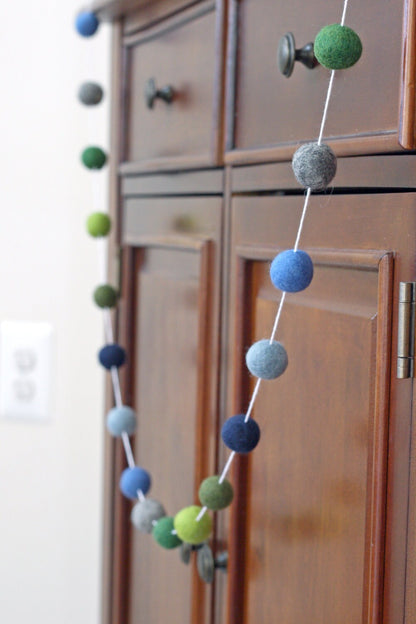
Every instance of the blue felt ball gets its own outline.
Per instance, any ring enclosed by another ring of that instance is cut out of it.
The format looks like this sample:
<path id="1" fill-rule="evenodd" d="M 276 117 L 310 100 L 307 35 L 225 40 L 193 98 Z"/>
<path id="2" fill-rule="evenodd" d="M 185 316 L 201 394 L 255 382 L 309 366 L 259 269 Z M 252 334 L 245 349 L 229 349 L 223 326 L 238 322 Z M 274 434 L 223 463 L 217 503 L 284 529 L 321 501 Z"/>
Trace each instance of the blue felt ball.
<path id="1" fill-rule="evenodd" d="M 86 11 L 82 11 L 76 16 L 75 23 L 75 27 L 78 33 L 79 34 L 84 37 L 89 37 L 95 34 L 99 26 L 99 22 L 96 16 L 93 12 Z"/>
<path id="2" fill-rule="evenodd" d="M 98 358 L 101 365 L 109 371 L 113 366 L 118 367 L 122 366 L 126 361 L 126 353 L 124 349 L 118 344 L 114 343 L 115 344 L 108 344 L 101 348 L 98 354 Z"/>
<path id="3" fill-rule="evenodd" d="M 313 276 L 313 264 L 309 255 L 303 251 L 286 250 L 277 255 L 272 262 L 270 269 L 270 274 L 271 280 L 274 286 L 279 289 L 286 292 L 298 292 L 308 287 L 312 280 Z"/>
<path id="4" fill-rule="evenodd" d="M 286 350 L 281 343 L 264 339 L 253 344 L 248 351 L 246 355 L 246 363 L 248 368 L 253 375 L 262 379 L 269 380 L 274 379 L 283 374 L 287 367 L 288 363 L 288 358 Z"/>
<path id="5" fill-rule="evenodd" d="M 260 430 L 256 421 L 251 418 L 245 423 L 245 414 L 238 414 L 227 419 L 222 428 L 222 439 L 225 445 L 232 450 L 238 453 L 247 453 L 253 450 L 257 445 L 260 438 Z"/>
<path id="6" fill-rule="evenodd" d="M 119 484 L 120 489 L 124 496 L 132 500 L 136 500 L 138 497 L 137 492 L 140 490 L 145 496 L 151 487 L 151 478 L 149 473 L 143 468 L 137 466 L 133 468 L 126 468 L 122 473 Z"/>
<path id="7" fill-rule="evenodd" d="M 107 427 L 109 431 L 113 436 L 118 437 L 124 432 L 125 432 L 129 435 L 133 434 L 136 428 L 136 416 L 134 410 L 127 406 L 123 406 L 119 407 L 115 407 L 110 410 L 107 416 Z"/>

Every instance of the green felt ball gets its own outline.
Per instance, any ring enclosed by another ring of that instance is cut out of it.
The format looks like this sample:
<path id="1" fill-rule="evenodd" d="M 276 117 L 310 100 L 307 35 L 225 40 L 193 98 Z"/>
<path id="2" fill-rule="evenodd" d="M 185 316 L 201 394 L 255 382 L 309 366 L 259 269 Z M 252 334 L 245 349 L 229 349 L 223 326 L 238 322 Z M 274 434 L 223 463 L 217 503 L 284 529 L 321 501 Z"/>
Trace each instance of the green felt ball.
<path id="1" fill-rule="evenodd" d="M 219 476 L 217 475 L 206 478 L 201 484 L 199 490 L 199 497 L 201 504 L 215 511 L 223 509 L 230 505 L 233 499 L 234 494 L 232 485 L 228 480 L 224 479 L 222 483 L 219 483 Z"/>
<path id="2" fill-rule="evenodd" d="M 107 235 L 110 231 L 111 227 L 111 221 L 109 217 L 106 213 L 98 212 L 90 214 L 87 220 L 87 230 L 89 234 L 93 237 L 103 237 Z"/>
<path id="3" fill-rule="evenodd" d="M 329 69 L 337 70 L 349 68 L 358 61 L 362 53 L 362 44 L 360 38 L 351 28 L 337 24 L 328 25 L 321 29 L 315 39 L 314 46 L 314 53 L 320 64 Z"/>
<path id="4" fill-rule="evenodd" d="M 107 158 L 105 152 L 101 148 L 94 146 L 90 146 L 85 149 L 82 153 L 81 158 L 83 164 L 89 169 L 101 169 L 105 165 Z"/>
<path id="5" fill-rule="evenodd" d="M 166 549 L 173 549 L 181 545 L 183 541 L 175 534 L 171 534 L 174 529 L 174 521 L 173 517 L 166 516 L 159 519 L 155 525 L 152 532 L 153 537 L 157 543 Z"/>
<path id="6" fill-rule="evenodd" d="M 99 286 L 95 289 L 93 296 L 95 303 L 101 308 L 112 308 L 116 305 L 118 297 L 117 291 L 111 286 L 107 284 Z"/>
<path id="7" fill-rule="evenodd" d="M 174 527 L 178 535 L 181 540 L 190 544 L 199 544 L 205 541 L 210 535 L 212 528 L 212 518 L 206 513 L 199 521 L 195 521 L 201 510 L 201 507 L 193 505 L 183 509 L 177 513 L 174 519 Z"/>

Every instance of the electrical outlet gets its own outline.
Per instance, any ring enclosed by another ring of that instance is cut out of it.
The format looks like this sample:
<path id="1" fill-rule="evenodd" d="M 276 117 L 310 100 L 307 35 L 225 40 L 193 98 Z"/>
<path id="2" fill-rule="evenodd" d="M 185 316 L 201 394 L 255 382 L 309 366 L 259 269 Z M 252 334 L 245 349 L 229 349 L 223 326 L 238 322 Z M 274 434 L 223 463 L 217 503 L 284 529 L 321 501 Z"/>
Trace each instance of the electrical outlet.
<path id="1" fill-rule="evenodd" d="M 53 328 L 49 323 L 35 322 L 5 321 L 0 324 L 0 413 L 2 417 L 10 419 L 45 420 L 50 418 L 51 401 Z"/>

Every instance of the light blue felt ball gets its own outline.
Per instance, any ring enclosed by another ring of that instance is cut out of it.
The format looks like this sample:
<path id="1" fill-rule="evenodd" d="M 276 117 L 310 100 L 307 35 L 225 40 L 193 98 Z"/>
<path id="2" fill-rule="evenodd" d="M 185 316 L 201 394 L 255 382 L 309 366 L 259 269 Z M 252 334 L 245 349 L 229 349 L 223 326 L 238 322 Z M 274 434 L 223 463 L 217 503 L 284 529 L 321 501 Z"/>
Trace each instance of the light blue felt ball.
<path id="1" fill-rule="evenodd" d="M 227 419 L 223 425 L 221 433 L 224 444 L 229 448 L 237 453 L 247 453 L 253 450 L 258 444 L 260 437 L 260 429 L 256 421 L 251 418 L 245 423 L 245 414 L 238 414 Z"/>
<path id="2" fill-rule="evenodd" d="M 286 292 L 298 292 L 308 287 L 312 280 L 313 276 L 313 264 L 311 258 L 306 252 L 299 250 L 286 250 L 277 255 L 272 262 L 270 269 L 270 274 L 271 280 L 274 286 L 279 289 Z"/>
<path id="3" fill-rule="evenodd" d="M 125 406 L 112 408 L 108 413 L 107 418 L 107 427 L 110 433 L 115 437 L 120 437 L 124 431 L 129 435 L 133 434 L 136 428 L 136 416 L 134 411 L 131 407 Z"/>
<path id="4" fill-rule="evenodd" d="M 276 378 L 283 374 L 287 367 L 288 363 L 288 358 L 286 350 L 281 343 L 274 341 L 271 343 L 266 338 L 253 344 L 248 351 L 246 355 L 246 363 L 250 372 L 255 376 L 265 380 L 271 380 Z"/>
<path id="5" fill-rule="evenodd" d="M 120 489 L 124 496 L 132 500 L 136 500 L 138 497 L 137 491 L 141 491 L 145 496 L 151 487 L 151 476 L 144 468 L 136 466 L 133 468 L 126 468 L 122 473 L 119 484 Z"/>
<path id="6" fill-rule="evenodd" d="M 89 37 L 95 34 L 99 26 L 99 22 L 96 16 L 93 12 L 86 11 L 82 11 L 76 16 L 75 23 L 75 27 L 78 34 L 84 37 Z"/>

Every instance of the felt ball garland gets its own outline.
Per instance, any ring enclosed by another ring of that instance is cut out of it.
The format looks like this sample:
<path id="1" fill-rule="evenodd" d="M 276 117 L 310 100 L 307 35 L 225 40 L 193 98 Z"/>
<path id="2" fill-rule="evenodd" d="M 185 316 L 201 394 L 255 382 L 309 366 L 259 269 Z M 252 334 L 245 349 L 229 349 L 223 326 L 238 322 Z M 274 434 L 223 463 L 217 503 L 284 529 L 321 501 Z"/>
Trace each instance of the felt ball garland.
<path id="1" fill-rule="evenodd" d="M 125 364 L 126 360 L 126 352 L 120 345 L 116 344 L 108 344 L 101 348 L 98 354 L 98 358 L 100 363 L 105 369 L 110 370 L 114 367 L 118 368 Z"/>
<path id="2" fill-rule="evenodd" d="M 78 93 L 78 97 L 81 103 L 87 106 L 93 106 L 98 105 L 102 101 L 104 93 L 102 87 L 96 83 L 92 82 L 84 82 L 80 87 Z"/>
<path id="3" fill-rule="evenodd" d="M 260 426 L 251 416 L 262 380 L 275 380 L 285 372 L 289 359 L 284 345 L 275 339 L 287 294 L 300 292 L 311 284 L 314 272 L 313 261 L 307 252 L 298 248 L 310 198 L 312 192 L 326 190 L 336 174 L 337 162 L 334 152 L 322 139 L 336 70 L 351 67 L 358 61 L 362 53 L 362 45 L 359 37 L 351 28 L 344 26 L 348 0 L 344 0 L 341 24 L 331 24 L 321 29 L 315 39 L 315 55 L 319 62 L 331 72 L 318 140 L 301 146 L 294 153 L 292 167 L 296 179 L 306 190 L 303 208 L 294 246 L 277 254 L 270 266 L 271 283 L 282 293 L 270 338 L 257 340 L 246 352 L 246 365 L 251 374 L 257 378 L 247 411 L 230 417 L 223 424 L 221 434 L 223 442 L 231 451 L 221 474 L 207 477 L 201 483 L 198 494 L 201 505 L 190 505 L 169 516 L 161 502 L 145 496 L 151 489 L 151 475 L 146 469 L 136 465 L 129 438 L 136 431 L 137 419 L 134 409 L 123 404 L 117 369 L 127 361 L 124 349 L 114 341 L 110 311 L 117 304 L 118 294 L 114 287 L 105 283 L 97 286 L 92 296 L 96 304 L 103 311 L 106 343 L 99 351 L 98 358 L 101 365 L 110 372 L 114 390 L 115 406 L 107 413 L 107 428 L 110 434 L 122 440 L 128 465 L 120 477 L 119 488 L 125 497 L 136 502 L 131 511 L 131 521 L 137 530 L 151 534 L 157 544 L 166 549 L 171 549 L 188 544 L 198 548 L 208 540 L 212 532 L 213 520 L 208 510 L 215 512 L 230 506 L 234 495 L 232 485 L 226 478 L 236 454 L 251 453 L 259 443 L 261 435 Z M 106 238 L 111 229 L 111 221 L 106 213 L 96 212 L 87 218 L 87 232 L 94 239 Z M 95 83 L 87 82 L 80 86 L 78 100 L 90 109 L 103 100 L 103 89 Z M 81 160 L 87 169 L 101 169 L 105 164 L 108 157 L 100 147 L 90 146 L 83 150 Z M 75 23 L 77 32 L 84 37 L 91 37 L 98 29 L 98 21 L 94 13 L 84 12 L 78 15 Z"/>
<path id="4" fill-rule="evenodd" d="M 111 221 L 107 214 L 101 212 L 97 212 L 90 215 L 87 220 L 87 230 L 90 235 L 95 238 L 108 236 L 111 228 Z"/>
<path id="5" fill-rule="evenodd" d="M 95 34 L 99 26 L 99 22 L 97 16 L 92 12 L 86 11 L 82 11 L 76 16 L 75 23 L 75 27 L 78 33 L 79 34 L 84 37 L 89 37 Z"/>
<path id="6" fill-rule="evenodd" d="M 105 164 L 107 159 L 106 155 L 103 150 L 99 147 L 95 146 L 91 146 L 84 149 L 81 155 L 81 159 L 84 165 L 89 169 L 101 169 Z"/>

